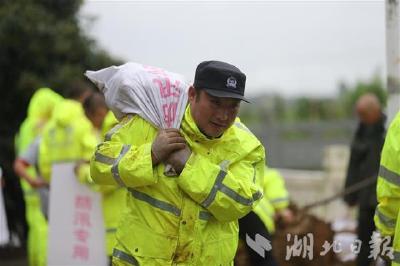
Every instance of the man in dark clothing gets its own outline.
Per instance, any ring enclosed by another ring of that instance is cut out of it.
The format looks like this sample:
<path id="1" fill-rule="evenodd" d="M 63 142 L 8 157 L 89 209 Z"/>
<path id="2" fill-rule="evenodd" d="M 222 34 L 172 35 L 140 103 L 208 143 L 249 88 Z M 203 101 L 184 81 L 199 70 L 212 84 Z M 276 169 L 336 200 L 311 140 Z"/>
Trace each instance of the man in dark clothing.
<path id="1" fill-rule="evenodd" d="M 351 145 L 350 163 L 348 167 L 345 188 L 353 185 L 368 178 L 375 178 L 375 182 L 357 192 L 345 196 L 344 200 L 350 206 L 358 205 L 359 209 L 358 224 L 358 239 L 362 241 L 362 246 L 357 258 L 357 266 L 367 266 L 371 263 L 372 259 L 368 257 L 370 253 L 370 248 L 369 243 L 372 233 L 375 229 L 373 218 L 377 203 L 376 194 L 376 180 L 379 170 L 381 150 L 384 144 L 385 130 L 384 124 L 385 122 L 385 117 L 381 110 L 381 106 L 379 100 L 374 94 L 369 93 L 361 96 L 356 103 L 356 110 L 359 120 L 359 124 Z"/>

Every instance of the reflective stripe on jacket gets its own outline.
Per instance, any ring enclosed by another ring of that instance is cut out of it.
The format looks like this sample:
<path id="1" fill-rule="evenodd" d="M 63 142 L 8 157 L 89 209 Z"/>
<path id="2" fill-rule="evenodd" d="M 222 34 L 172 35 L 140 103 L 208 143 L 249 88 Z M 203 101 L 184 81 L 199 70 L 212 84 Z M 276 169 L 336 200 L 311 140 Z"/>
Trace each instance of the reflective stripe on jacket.
<path id="1" fill-rule="evenodd" d="M 127 116 L 107 134 L 104 142 L 99 145 L 91 161 L 91 174 L 94 181 L 100 184 L 118 184 L 128 189 L 127 210 L 121 220 L 117 233 L 118 244 L 124 246 L 128 253 L 140 263 L 153 258 L 168 265 L 175 263 L 182 265 L 230 265 L 235 255 L 238 239 L 238 226 L 237 219 L 245 215 L 252 209 L 262 196 L 262 181 L 264 173 L 265 157 L 264 148 L 257 139 L 238 119 L 220 138 L 209 140 L 199 131 L 190 113 L 190 108 L 187 108 L 181 127 L 181 131 L 193 152 L 179 177 L 168 177 L 163 174 L 165 168 L 162 163 L 153 169 L 151 157 L 151 146 L 158 130 L 138 116 Z"/>

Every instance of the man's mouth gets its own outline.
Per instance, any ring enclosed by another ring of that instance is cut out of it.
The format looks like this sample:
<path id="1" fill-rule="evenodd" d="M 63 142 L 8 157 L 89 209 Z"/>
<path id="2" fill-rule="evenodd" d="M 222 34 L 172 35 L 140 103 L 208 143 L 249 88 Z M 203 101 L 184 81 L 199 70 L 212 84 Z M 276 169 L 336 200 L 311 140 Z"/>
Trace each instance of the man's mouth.
<path id="1" fill-rule="evenodd" d="M 210 120 L 211 124 L 212 124 L 216 127 L 222 128 L 226 128 L 228 126 L 226 124 L 222 124 L 211 121 Z"/>

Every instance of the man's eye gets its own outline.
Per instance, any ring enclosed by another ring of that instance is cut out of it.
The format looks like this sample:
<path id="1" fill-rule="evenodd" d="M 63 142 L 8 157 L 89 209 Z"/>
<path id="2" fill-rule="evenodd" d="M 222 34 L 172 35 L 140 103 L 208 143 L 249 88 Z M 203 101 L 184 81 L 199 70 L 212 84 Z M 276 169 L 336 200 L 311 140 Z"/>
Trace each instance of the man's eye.
<path id="1" fill-rule="evenodd" d="M 239 108 L 239 104 L 233 104 L 235 105 L 231 105 L 230 108 L 230 109 L 235 110 L 238 108 Z"/>

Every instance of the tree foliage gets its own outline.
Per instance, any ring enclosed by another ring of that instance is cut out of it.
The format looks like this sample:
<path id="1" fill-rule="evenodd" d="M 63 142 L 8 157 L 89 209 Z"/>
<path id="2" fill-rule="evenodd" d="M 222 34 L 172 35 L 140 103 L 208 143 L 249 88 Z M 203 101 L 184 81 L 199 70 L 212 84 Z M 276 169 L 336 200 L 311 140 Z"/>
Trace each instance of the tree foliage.
<path id="1" fill-rule="evenodd" d="M 31 96 L 35 90 L 41 87 L 49 87 L 62 94 L 67 84 L 78 79 L 84 79 L 83 72 L 87 69 L 98 69 L 118 62 L 96 46 L 96 43 L 85 35 L 79 26 L 77 14 L 83 0 L 0 0 L 0 11 L 0 121 L 1 125 L 0 130 L 0 165 L 3 169 L 3 175 L 6 181 L 5 188 L 5 197 L 9 221 L 10 229 L 21 237 L 24 226 L 20 219 L 24 216 L 23 202 L 18 182 L 12 170 L 12 163 L 14 159 L 13 138 L 26 114 L 27 105 Z"/>
<path id="2" fill-rule="evenodd" d="M 386 106 L 387 98 L 387 92 L 384 87 L 382 80 L 377 76 L 373 76 L 370 80 L 362 81 L 358 81 L 354 86 L 349 86 L 343 83 L 340 92 L 339 99 L 342 103 L 347 115 L 351 115 L 353 112 L 355 103 L 360 96 L 366 93 L 372 93 L 376 95 L 381 102 L 382 106 Z"/>
<path id="3" fill-rule="evenodd" d="M 251 101 L 255 104 L 249 105 L 242 105 L 240 115 L 243 121 L 248 124 L 279 123 L 289 123 L 299 121 L 332 121 L 340 119 L 348 119 L 354 117 L 354 107 L 357 100 L 360 96 L 366 93 L 375 93 L 383 106 L 386 106 L 387 94 L 382 81 L 378 76 L 373 76 L 371 79 L 358 81 L 351 85 L 346 84 L 342 82 L 338 87 L 338 93 L 336 97 L 326 98 L 312 98 L 308 97 L 284 98 L 279 95 L 261 95 Z"/>
<path id="4" fill-rule="evenodd" d="M 95 42 L 83 34 L 80 28 L 76 13 L 81 5 L 81 0 L 41 0 L 37 1 L 6 1 L 0 8 L 0 67 L 1 71 L 0 80 L 1 92 L 0 103 L 3 108 L 0 117 L 1 122 L 10 117 L 14 118 L 7 130 L 7 134 L 14 134 L 26 112 L 26 106 L 32 94 L 38 87 L 45 86 L 51 87 L 56 91 L 62 93 L 66 86 L 71 80 L 82 79 L 84 70 L 90 68 L 100 68 L 111 64 L 115 62 L 103 51 L 97 48 Z"/>

